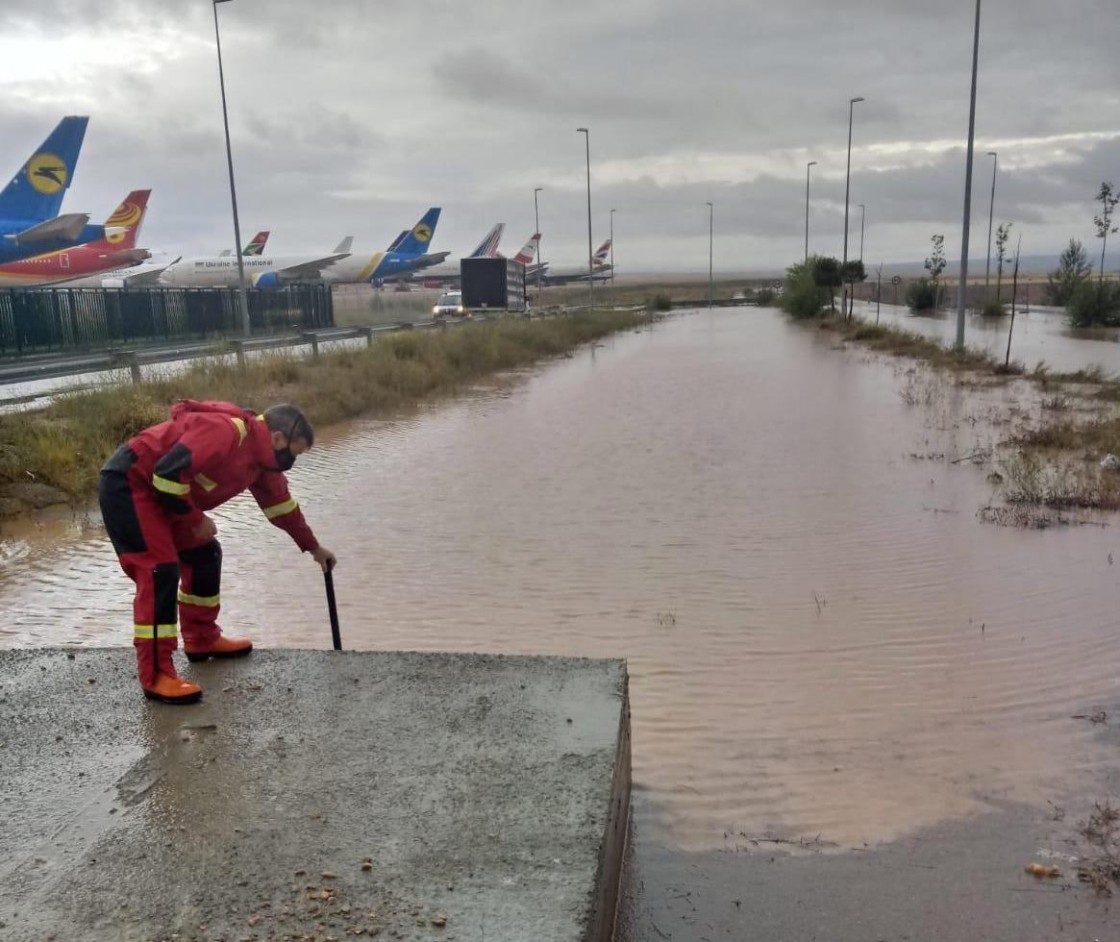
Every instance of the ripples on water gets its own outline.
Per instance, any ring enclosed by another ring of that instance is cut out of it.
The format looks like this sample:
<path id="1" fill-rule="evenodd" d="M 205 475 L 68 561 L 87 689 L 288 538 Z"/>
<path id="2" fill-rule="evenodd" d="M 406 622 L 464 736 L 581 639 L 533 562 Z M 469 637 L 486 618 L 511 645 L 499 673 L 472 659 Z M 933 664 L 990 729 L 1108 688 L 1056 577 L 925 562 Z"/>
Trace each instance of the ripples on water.
<path id="1" fill-rule="evenodd" d="M 974 423 L 975 394 L 951 390 L 930 409 L 904 405 L 898 364 L 831 347 L 836 338 L 791 326 L 770 312 L 728 311 L 672 319 L 653 330 L 626 334 L 461 401 L 432 405 L 396 422 L 359 422 L 329 437 L 299 464 L 292 483 L 320 537 L 342 559 L 337 579 L 344 645 L 352 648 L 483 651 L 626 657 L 632 673 L 635 782 L 657 806 L 666 835 L 692 849 L 720 847 L 741 833 L 821 834 L 842 844 L 879 840 L 973 809 L 993 795 L 1039 801 L 1102 758 L 1086 724 L 1068 719 L 1113 691 L 1118 656 L 1113 528 L 1026 532 L 980 525 L 974 514 L 991 494 L 980 469 L 912 459 L 910 453 L 964 454 L 992 432 Z M 0 553 L 1 644 L 128 643 L 129 586 L 97 532 L 39 533 L 30 527 Z M 327 647 L 330 641 L 320 574 L 245 500 L 217 514 L 226 551 L 224 624 L 269 645 Z"/>

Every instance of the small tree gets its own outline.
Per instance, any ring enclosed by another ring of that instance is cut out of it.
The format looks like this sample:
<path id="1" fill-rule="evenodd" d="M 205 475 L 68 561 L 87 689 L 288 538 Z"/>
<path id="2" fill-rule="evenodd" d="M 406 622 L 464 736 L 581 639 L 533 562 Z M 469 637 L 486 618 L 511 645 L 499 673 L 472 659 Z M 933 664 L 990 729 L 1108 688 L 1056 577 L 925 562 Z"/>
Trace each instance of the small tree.
<path id="1" fill-rule="evenodd" d="M 1059 258 L 1059 266 L 1048 275 L 1047 293 L 1050 303 L 1059 306 L 1067 306 L 1079 286 L 1091 277 L 1091 266 L 1088 262 L 1086 253 L 1080 240 L 1071 237 L 1068 245 Z"/>
<path id="2" fill-rule="evenodd" d="M 823 305 L 824 291 L 817 280 L 817 257 L 813 256 L 807 263 L 797 263 L 786 269 L 785 288 L 780 300 L 781 309 L 796 319 L 806 319 L 819 316 Z"/>
<path id="3" fill-rule="evenodd" d="M 996 237 L 997 271 L 997 286 L 996 303 L 1001 304 L 1001 286 L 1003 266 L 1008 257 L 1007 248 L 1012 223 L 1003 223 L 997 229 Z"/>
<path id="4" fill-rule="evenodd" d="M 931 236 L 932 249 L 930 257 L 927 258 L 924 263 L 926 270 L 930 272 L 930 276 L 932 280 L 936 281 L 943 272 L 947 264 L 944 253 L 944 236 L 941 234 L 935 234 Z"/>
<path id="5" fill-rule="evenodd" d="M 867 277 L 866 269 L 862 260 L 857 259 L 848 261 L 847 266 L 842 266 L 841 277 L 843 282 L 849 285 L 849 307 L 845 314 L 850 319 L 854 306 L 854 284 L 864 282 Z"/>
<path id="6" fill-rule="evenodd" d="M 835 310 L 835 289 L 841 286 L 842 282 L 841 262 L 834 257 L 820 256 L 814 256 L 810 261 L 813 274 L 817 285 L 828 290 L 829 294 L 829 308 Z"/>
<path id="7" fill-rule="evenodd" d="M 935 233 L 931 238 L 931 254 L 925 261 L 924 266 L 930 273 L 930 281 L 934 297 L 932 307 L 939 307 L 942 299 L 942 293 L 939 279 L 947 264 L 944 253 L 944 235 Z M 924 287 L 921 294 L 923 304 L 927 298 Z"/>
<path id="8" fill-rule="evenodd" d="M 1108 182 L 1102 182 L 1099 192 L 1095 200 L 1102 203 L 1102 210 L 1100 215 L 1094 215 L 1094 224 L 1097 230 L 1097 237 L 1102 240 L 1102 247 L 1099 279 L 1098 283 L 1103 282 L 1103 276 L 1107 238 L 1110 233 L 1115 234 L 1119 229 L 1115 226 L 1111 226 L 1112 213 L 1116 205 L 1120 200 L 1120 195 L 1114 195 L 1112 184 Z"/>

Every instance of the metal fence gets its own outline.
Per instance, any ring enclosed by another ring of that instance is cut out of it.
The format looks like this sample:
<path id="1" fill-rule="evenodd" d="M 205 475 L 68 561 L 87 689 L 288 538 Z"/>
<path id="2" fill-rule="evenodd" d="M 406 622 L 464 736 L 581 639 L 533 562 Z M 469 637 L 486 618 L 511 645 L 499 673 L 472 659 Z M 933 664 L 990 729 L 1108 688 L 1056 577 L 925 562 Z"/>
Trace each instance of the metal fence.
<path id="1" fill-rule="evenodd" d="M 0 355 L 102 347 L 116 343 L 138 343 L 240 333 L 238 291 L 232 288 L 162 288 L 0 289 Z M 330 285 L 305 283 L 273 290 L 255 289 L 248 291 L 250 323 L 253 334 L 295 329 L 312 330 L 335 325 Z"/>

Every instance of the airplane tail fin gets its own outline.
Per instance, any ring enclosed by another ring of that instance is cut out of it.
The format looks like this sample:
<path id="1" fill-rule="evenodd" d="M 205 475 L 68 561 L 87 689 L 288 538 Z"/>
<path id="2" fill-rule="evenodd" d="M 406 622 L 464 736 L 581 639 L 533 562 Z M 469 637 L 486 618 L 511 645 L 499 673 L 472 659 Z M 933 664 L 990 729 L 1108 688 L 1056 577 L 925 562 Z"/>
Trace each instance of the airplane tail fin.
<path id="1" fill-rule="evenodd" d="M 347 234 L 333 250 L 332 254 L 350 254 L 354 236 Z"/>
<path id="2" fill-rule="evenodd" d="M 409 230 L 403 230 L 398 235 L 389 245 L 386 250 L 391 252 L 396 251 L 402 242 L 406 239 L 409 234 Z"/>
<path id="3" fill-rule="evenodd" d="M 257 256 L 262 255 L 270 234 L 270 231 L 265 230 L 257 233 L 241 252 L 242 256 Z"/>
<path id="4" fill-rule="evenodd" d="M 595 252 L 593 260 L 595 266 L 601 266 L 606 264 L 608 259 L 611 247 L 611 240 L 607 239 Z"/>
<path id="5" fill-rule="evenodd" d="M 116 251 L 134 249 L 146 214 L 148 200 L 151 190 L 131 191 L 104 223 L 107 234 L 104 238 L 89 244 L 94 248 Z"/>
<path id="6" fill-rule="evenodd" d="M 439 207 L 431 207 L 421 219 L 404 238 L 398 242 L 395 252 L 402 255 L 413 256 L 426 254 L 436 230 L 441 210 Z"/>
<path id="7" fill-rule="evenodd" d="M 467 257 L 495 257 L 505 228 L 505 223 L 497 223 L 487 234 L 482 241 Z"/>
<path id="8" fill-rule="evenodd" d="M 513 260 L 524 265 L 530 265 L 536 256 L 539 241 L 541 237 L 540 233 L 536 233 L 529 239 L 519 252 L 515 255 Z"/>
<path id="9" fill-rule="evenodd" d="M 69 116 L 64 118 L 0 193 L 0 217 L 12 219 L 45 220 L 58 216 L 65 192 L 71 183 L 89 119 L 83 116 Z"/>

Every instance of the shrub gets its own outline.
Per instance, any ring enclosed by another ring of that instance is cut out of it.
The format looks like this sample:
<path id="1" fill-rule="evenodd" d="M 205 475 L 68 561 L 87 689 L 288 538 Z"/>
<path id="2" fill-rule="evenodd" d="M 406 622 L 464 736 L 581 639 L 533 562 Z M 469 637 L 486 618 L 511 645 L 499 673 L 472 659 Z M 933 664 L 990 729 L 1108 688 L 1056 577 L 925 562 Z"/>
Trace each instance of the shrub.
<path id="1" fill-rule="evenodd" d="M 1112 326 L 1120 326 L 1120 283 L 1084 281 L 1076 288 L 1067 307 L 1072 327 Z"/>
<path id="2" fill-rule="evenodd" d="M 774 291 L 768 288 L 761 288 L 754 293 L 754 298 L 758 306 L 763 307 L 768 306 L 772 306 L 776 296 Z"/>
<path id="3" fill-rule="evenodd" d="M 647 299 L 646 305 L 647 309 L 662 312 L 671 311 L 672 303 L 670 296 L 666 294 L 660 293 L 651 298 Z"/>
<path id="4" fill-rule="evenodd" d="M 908 306 L 912 311 L 919 312 L 930 311 L 938 308 L 941 298 L 941 288 L 935 281 L 923 277 L 908 286 L 906 296 Z"/>
<path id="5" fill-rule="evenodd" d="M 809 319 L 820 315 L 826 295 L 825 289 L 820 286 L 813 270 L 804 266 L 794 266 L 788 270 L 783 297 L 780 302 L 781 309 L 796 319 Z"/>
<path id="6" fill-rule="evenodd" d="M 1066 306 L 1071 301 L 1079 286 L 1088 280 L 1092 270 L 1081 242 L 1071 238 L 1067 247 L 1060 256 L 1058 268 L 1048 275 L 1047 294 L 1050 303 L 1057 306 Z"/>
<path id="7" fill-rule="evenodd" d="M 990 318 L 998 318 L 1006 315 L 1007 311 L 1004 305 L 998 301 L 992 300 L 985 303 L 980 312 L 983 317 Z"/>

